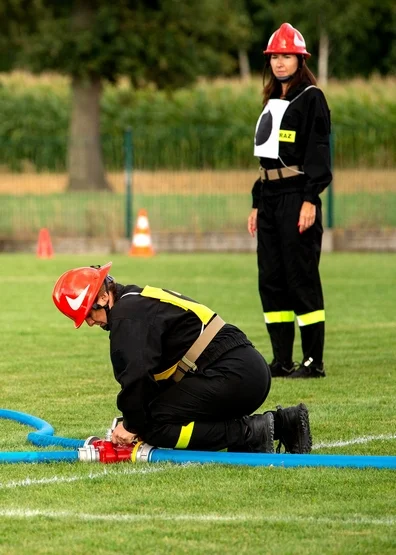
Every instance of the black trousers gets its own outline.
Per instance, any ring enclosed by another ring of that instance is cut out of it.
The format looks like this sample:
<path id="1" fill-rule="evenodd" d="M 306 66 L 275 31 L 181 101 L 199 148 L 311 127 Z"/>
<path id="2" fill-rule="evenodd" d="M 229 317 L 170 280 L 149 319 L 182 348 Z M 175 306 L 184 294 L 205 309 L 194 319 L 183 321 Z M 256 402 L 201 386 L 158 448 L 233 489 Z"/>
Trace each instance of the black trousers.
<path id="1" fill-rule="evenodd" d="M 322 220 L 321 203 L 316 208 L 316 219 L 313 226 L 301 234 L 297 226 L 302 202 L 302 194 L 297 192 L 262 198 L 259 206 L 257 222 L 258 245 L 257 250 L 259 277 L 259 291 L 266 322 L 272 345 L 274 358 L 285 365 L 289 365 L 293 359 L 293 348 L 295 329 L 293 313 L 297 316 L 300 328 L 304 361 L 313 358 L 314 363 L 321 365 L 323 358 L 325 326 L 324 321 L 324 304 L 319 269 L 323 229 Z"/>
<path id="2" fill-rule="evenodd" d="M 246 426 L 242 421 L 243 416 L 249 415 L 260 407 L 268 395 L 271 383 L 271 375 L 267 364 L 262 356 L 254 347 L 244 345 L 233 349 L 223 355 L 206 369 L 187 376 L 154 399 L 149 406 L 151 419 L 150 426 L 143 439 L 150 444 L 158 447 L 216 451 L 224 449 L 244 451 Z"/>

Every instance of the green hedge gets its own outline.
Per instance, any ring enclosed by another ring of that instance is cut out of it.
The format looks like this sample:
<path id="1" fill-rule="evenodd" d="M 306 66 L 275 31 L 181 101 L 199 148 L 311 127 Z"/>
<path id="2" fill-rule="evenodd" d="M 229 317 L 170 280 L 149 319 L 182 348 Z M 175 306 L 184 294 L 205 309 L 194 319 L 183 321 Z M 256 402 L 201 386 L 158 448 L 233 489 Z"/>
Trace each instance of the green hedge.
<path id="1" fill-rule="evenodd" d="M 121 169 L 123 165 L 123 141 L 125 128 L 132 127 L 135 166 L 141 169 L 170 168 L 223 168 L 254 167 L 258 164 L 253 155 L 253 134 L 260 107 L 260 82 L 252 82 L 246 86 L 222 85 L 201 85 L 191 89 L 180 90 L 171 95 L 156 91 L 137 91 L 127 87 L 105 87 L 102 103 L 102 129 L 104 154 L 108 169 Z M 0 87 L 0 165 L 20 172 L 29 163 L 38 171 L 64 171 L 67 145 L 67 134 L 70 110 L 70 92 L 66 83 L 63 87 L 37 84 L 26 86 L 3 82 Z M 326 93 L 331 108 L 335 143 L 335 165 L 341 167 L 391 167 L 396 165 L 396 98 L 387 93 L 387 86 L 356 86 L 329 88 Z"/>

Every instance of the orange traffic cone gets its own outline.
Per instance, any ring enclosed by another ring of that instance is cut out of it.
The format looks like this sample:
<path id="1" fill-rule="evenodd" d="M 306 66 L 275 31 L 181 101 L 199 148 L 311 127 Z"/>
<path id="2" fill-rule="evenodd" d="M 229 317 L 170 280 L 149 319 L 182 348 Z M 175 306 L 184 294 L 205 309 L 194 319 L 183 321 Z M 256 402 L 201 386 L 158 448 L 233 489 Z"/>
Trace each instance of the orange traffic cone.
<path id="1" fill-rule="evenodd" d="M 42 258 L 51 258 L 53 255 L 53 249 L 51 240 L 49 232 L 47 228 L 41 228 L 39 234 L 37 246 L 37 257 Z"/>
<path id="2" fill-rule="evenodd" d="M 133 235 L 131 247 L 129 251 L 129 256 L 134 256 L 149 257 L 154 255 L 154 250 L 152 245 L 149 222 L 148 220 L 147 211 L 144 209 L 139 209 L 138 215 Z"/>

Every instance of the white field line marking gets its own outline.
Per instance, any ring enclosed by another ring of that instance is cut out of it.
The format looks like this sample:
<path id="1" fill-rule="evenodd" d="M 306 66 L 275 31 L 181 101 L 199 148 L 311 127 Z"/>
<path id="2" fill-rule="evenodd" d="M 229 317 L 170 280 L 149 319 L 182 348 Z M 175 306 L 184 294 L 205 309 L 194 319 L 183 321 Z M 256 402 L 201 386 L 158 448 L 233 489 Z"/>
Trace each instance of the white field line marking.
<path id="1" fill-rule="evenodd" d="M 357 515 L 351 518 L 327 517 L 289 517 L 265 515 L 258 516 L 246 514 L 234 515 L 220 515 L 216 514 L 196 515 L 183 515 L 164 514 L 160 515 L 150 514 L 100 514 L 78 513 L 67 511 L 50 511 L 35 509 L 11 509 L 7 510 L 0 510 L 0 517 L 17 518 L 35 518 L 39 517 L 86 521 L 142 522 L 147 521 L 151 523 L 154 520 L 158 521 L 205 522 L 220 523 L 245 522 L 290 523 L 317 523 L 333 525 L 336 523 L 342 525 L 361 525 L 396 526 L 396 518 L 391 517 L 375 519 Z"/>
<path id="2" fill-rule="evenodd" d="M 90 479 L 101 478 L 109 476 L 116 476 L 138 474 L 148 474 L 166 470 L 162 467 L 152 466 L 153 467 L 139 469 L 135 468 L 127 469 L 122 469 L 121 471 L 105 469 L 104 471 L 97 473 L 92 472 L 87 475 L 81 476 L 78 475 L 65 477 L 60 477 L 56 476 L 48 478 L 33 479 L 27 478 L 20 481 L 12 481 L 5 483 L 0 483 L 0 489 L 5 488 L 12 488 L 39 485 L 53 484 L 66 483 Z"/>
<path id="3" fill-rule="evenodd" d="M 315 450 L 323 448 L 327 448 L 340 447 L 357 444 L 362 444 L 367 443 L 372 441 L 383 440 L 387 440 L 396 439 L 396 434 L 389 434 L 385 435 L 371 436 L 366 436 L 354 438 L 350 440 L 341 441 L 343 440 L 332 442 L 323 442 L 317 443 L 313 445 L 312 450 Z"/>

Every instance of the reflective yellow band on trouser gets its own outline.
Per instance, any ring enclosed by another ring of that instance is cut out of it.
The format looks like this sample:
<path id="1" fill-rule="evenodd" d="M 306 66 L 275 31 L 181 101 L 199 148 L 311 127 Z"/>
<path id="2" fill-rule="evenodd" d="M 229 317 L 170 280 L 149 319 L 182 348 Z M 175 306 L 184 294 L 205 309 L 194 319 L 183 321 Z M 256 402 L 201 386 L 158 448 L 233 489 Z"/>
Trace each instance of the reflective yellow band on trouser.
<path id="1" fill-rule="evenodd" d="M 319 310 L 312 312 L 301 315 L 297 315 L 297 321 L 299 326 L 301 327 L 326 321 L 325 320 L 325 311 L 323 310 Z"/>
<path id="2" fill-rule="evenodd" d="M 182 426 L 179 438 L 175 447 L 175 449 L 185 449 L 188 447 L 193 431 L 195 423 L 193 422 L 192 422 L 185 426 Z"/>
<path id="3" fill-rule="evenodd" d="M 278 311 L 274 312 L 265 312 L 264 315 L 264 319 L 266 324 L 268 324 L 294 322 L 294 320 L 295 316 L 293 311 Z"/>

